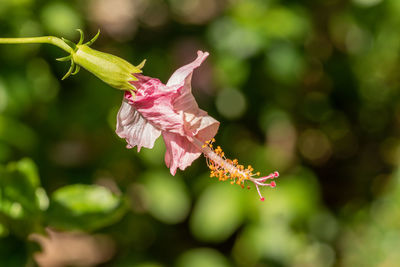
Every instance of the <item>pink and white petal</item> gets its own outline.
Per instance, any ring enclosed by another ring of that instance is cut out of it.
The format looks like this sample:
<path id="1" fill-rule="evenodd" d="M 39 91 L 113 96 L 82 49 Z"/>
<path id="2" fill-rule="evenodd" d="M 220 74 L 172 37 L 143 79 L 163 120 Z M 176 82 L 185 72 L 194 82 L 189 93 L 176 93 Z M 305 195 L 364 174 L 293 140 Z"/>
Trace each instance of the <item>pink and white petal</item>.
<path id="1" fill-rule="evenodd" d="M 117 116 L 117 123 L 116 132 L 119 137 L 124 138 L 127 142 L 127 148 L 132 148 L 137 146 L 138 153 L 140 151 L 141 147 L 152 148 L 156 139 L 161 135 L 161 131 L 155 127 L 150 123 L 130 104 L 128 100 L 124 98 L 120 109 Z"/>
<path id="2" fill-rule="evenodd" d="M 177 92 L 174 96 L 172 103 L 174 111 L 181 116 L 183 120 L 185 133 L 190 136 L 194 136 L 198 135 L 197 138 L 204 142 L 213 138 L 216 134 L 219 126 L 219 122 L 210 116 L 205 111 L 200 109 L 191 91 L 192 90 L 182 90 Z"/>
<path id="3" fill-rule="evenodd" d="M 197 159 L 202 153 L 185 137 L 181 136 L 177 134 L 166 132 L 161 132 L 166 146 L 165 161 L 167 167 L 170 168 L 170 173 L 175 176 L 177 168 L 183 170 L 187 167 L 191 165 L 193 161 Z"/>
<path id="4" fill-rule="evenodd" d="M 183 86 L 185 84 L 189 84 L 190 86 L 191 80 L 191 76 L 195 68 L 199 67 L 206 58 L 208 57 L 209 53 L 207 52 L 198 51 L 197 54 L 197 58 L 192 62 L 188 64 L 183 66 L 174 72 L 168 81 L 166 85 L 169 87 L 179 86 Z"/>
<path id="5" fill-rule="evenodd" d="M 187 90 L 183 89 L 184 90 L 179 90 L 174 96 L 172 103 L 174 110 L 178 113 L 181 111 L 195 114 L 199 111 L 199 107 L 191 91 L 191 89 Z"/>
<path id="6" fill-rule="evenodd" d="M 208 115 L 205 111 L 201 110 L 202 115 L 198 114 L 197 116 L 201 118 L 200 120 L 200 124 L 195 128 L 194 135 L 196 138 L 205 143 L 205 142 L 214 138 L 218 131 L 220 123 L 212 117 Z"/>
<path id="7" fill-rule="evenodd" d="M 177 92 L 173 90 L 165 90 L 166 86 L 157 79 L 141 75 L 137 75 L 138 81 L 132 82 L 132 83 L 137 89 L 135 96 L 133 96 L 128 92 L 125 93 L 125 97 L 143 117 L 157 128 L 163 131 L 168 131 L 177 132 L 183 134 L 183 124 L 182 117 L 177 113 L 175 111 L 172 104 L 173 99 L 177 94 Z"/>
<path id="8" fill-rule="evenodd" d="M 134 76 L 136 77 L 137 81 L 132 81 L 130 82 L 137 90 L 135 94 L 137 96 L 149 96 L 154 94 L 155 93 L 159 92 L 166 91 L 165 87 L 166 87 L 159 79 L 146 76 L 145 76 L 141 74 L 135 74 Z M 125 98 L 130 99 L 133 101 L 135 100 L 131 93 L 127 91 L 125 93 Z"/>
<path id="9" fill-rule="evenodd" d="M 184 134 L 183 126 L 183 122 L 182 118 L 179 113 L 175 112 L 173 107 L 171 103 L 173 96 L 169 93 L 162 94 L 155 94 L 151 96 L 137 96 L 134 105 L 135 109 L 139 111 L 142 116 L 148 121 L 160 130 Z"/>
<path id="10" fill-rule="evenodd" d="M 198 139 L 203 142 L 210 140 L 217 134 L 220 123 L 216 120 L 210 116 L 204 111 L 199 108 L 197 114 L 187 113 L 183 113 L 184 119 L 185 124 L 184 125 L 185 132 L 187 136 L 194 136 Z"/>

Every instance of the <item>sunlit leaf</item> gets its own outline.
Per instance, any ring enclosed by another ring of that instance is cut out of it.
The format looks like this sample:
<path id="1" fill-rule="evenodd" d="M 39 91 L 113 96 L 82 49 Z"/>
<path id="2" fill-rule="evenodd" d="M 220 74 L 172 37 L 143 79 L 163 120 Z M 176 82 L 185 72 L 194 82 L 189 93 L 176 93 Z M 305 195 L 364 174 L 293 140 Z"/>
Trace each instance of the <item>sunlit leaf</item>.
<path id="1" fill-rule="evenodd" d="M 95 230 L 113 223 L 117 221 L 123 216 L 126 211 L 126 204 L 123 198 L 116 195 L 104 187 L 96 185 L 90 185 L 76 184 L 63 187 L 57 190 L 52 194 L 48 214 L 48 219 L 51 226 L 63 229 L 68 229 Z"/>
<path id="2" fill-rule="evenodd" d="M 40 185 L 39 176 L 35 165 L 31 159 L 24 159 L 17 162 L 13 162 L 4 167 L 0 166 L 0 217 L 1 221 L 4 225 L 3 232 L 6 233 L 9 231 L 22 237 L 26 237 L 31 232 L 43 232 L 42 217 L 42 211 L 46 209 L 48 201 L 47 194 Z"/>
<path id="3" fill-rule="evenodd" d="M 15 219 L 27 216 L 37 215 L 41 210 L 40 200 L 41 201 L 45 201 L 47 197 L 44 191 L 40 193 L 39 192 L 41 200 L 39 198 L 37 194 L 38 190 L 40 191 L 40 182 L 37 170 L 35 164 L 29 159 L 25 159 L 14 163 L 10 163 L 7 167 L 0 170 L 1 201 L 0 211 Z"/>

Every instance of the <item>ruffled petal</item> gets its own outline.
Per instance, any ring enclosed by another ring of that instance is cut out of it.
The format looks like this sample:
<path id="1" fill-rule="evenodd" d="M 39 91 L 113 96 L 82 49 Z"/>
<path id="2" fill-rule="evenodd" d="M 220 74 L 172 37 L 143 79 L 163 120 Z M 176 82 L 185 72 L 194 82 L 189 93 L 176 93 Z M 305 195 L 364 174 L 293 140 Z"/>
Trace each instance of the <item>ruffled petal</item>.
<path id="1" fill-rule="evenodd" d="M 210 116 L 203 110 L 199 109 L 199 111 L 196 115 L 189 113 L 184 113 L 185 127 L 185 131 L 188 136 L 192 136 L 205 143 L 205 142 L 214 138 L 218 131 L 220 123 L 216 120 Z"/>
<path id="2" fill-rule="evenodd" d="M 162 93 L 158 92 L 151 95 L 141 96 L 137 94 L 133 103 L 133 107 L 149 122 L 154 126 L 159 129 L 163 131 L 167 131 L 177 133 L 184 135 L 183 128 L 183 123 L 182 116 L 173 109 L 172 100 L 175 94 L 168 92 Z"/>
<path id="3" fill-rule="evenodd" d="M 191 81 L 191 77 L 193 72 L 195 68 L 199 67 L 206 58 L 208 57 L 209 53 L 207 52 L 198 51 L 197 54 L 197 58 L 192 62 L 180 68 L 174 72 L 170 78 L 167 83 L 167 87 L 181 86 L 186 83 L 190 85 Z"/>
<path id="4" fill-rule="evenodd" d="M 162 135 L 166 146 L 165 161 L 167 167 L 170 168 L 170 173 L 175 176 L 177 168 L 183 170 L 187 167 L 191 165 L 193 161 L 199 157 L 202 153 L 190 142 L 189 142 L 187 138 L 173 133 L 163 132 Z"/>
<path id="5" fill-rule="evenodd" d="M 139 150 L 141 146 L 148 147 L 152 147 L 157 137 L 159 137 L 161 131 L 166 146 L 165 163 L 170 170 L 171 174 L 175 175 L 177 168 L 183 170 L 201 155 L 201 151 L 189 141 L 194 137 L 204 143 L 214 137 L 218 130 L 219 122 L 200 109 L 191 91 L 191 80 L 192 74 L 195 68 L 199 67 L 209 54 L 206 52 L 198 51 L 198 56 L 194 61 L 178 69 L 171 77 L 166 85 L 162 84 L 160 80 L 139 74 L 136 74 L 137 81 L 131 82 L 137 90 L 134 97 L 128 92 L 125 93 L 125 100 L 118 115 L 117 134 L 121 137 L 126 139 L 130 147 L 137 145 Z"/>
<path id="6" fill-rule="evenodd" d="M 206 52 L 198 51 L 198 56 L 194 61 L 180 68 L 172 75 L 167 84 L 167 86 L 174 86 L 177 90 L 173 97 L 172 104 L 175 112 L 180 115 L 184 123 L 184 130 L 185 134 L 191 137 L 194 136 L 203 142 L 212 139 L 216 134 L 220 123 L 210 116 L 205 111 L 200 109 L 192 93 L 191 82 L 192 74 L 195 68 L 199 67 L 209 54 Z"/>
<path id="7" fill-rule="evenodd" d="M 119 137 L 126 139 L 127 143 L 127 148 L 132 148 L 137 146 L 138 152 L 140 151 L 141 147 L 152 148 L 156 139 L 161 135 L 161 131 L 155 127 L 150 123 L 130 104 L 128 100 L 124 98 L 120 109 L 117 116 L 117 123 L 116 132 Z"/>
<path id="8" fill-rule="evenodd" d="M 200 66 L 202 62 L 206 59 L 209 53 L 199 51 L 198 56 L 194 61 L 178 69 L 172 76 L 169 81 L 167 86 L 161 83 L 160 80 L 139 74 L 135 75 L 138 80 L 131 83 L 138 89 L 134 98 L 129 92 L 125 92 L 125 97 L 145 119 L 161 130 L 176 133 L 184 136 L 188 135 L 191 137 L 200 133 L 201 139 L 211 139 L 217 132 L 219 123 L 215 120 L 207 115 L 205 111 L 199 109 L 198 105 L 191 92 L 191 75 L 194 69 Z"/>

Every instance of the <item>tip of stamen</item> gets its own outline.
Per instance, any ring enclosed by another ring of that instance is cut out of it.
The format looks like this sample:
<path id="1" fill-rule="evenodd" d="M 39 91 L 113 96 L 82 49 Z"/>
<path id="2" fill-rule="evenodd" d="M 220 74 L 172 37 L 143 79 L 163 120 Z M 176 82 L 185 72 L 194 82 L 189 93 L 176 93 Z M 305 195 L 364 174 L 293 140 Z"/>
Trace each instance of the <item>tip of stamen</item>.
<path id="1" fill-rule="evenodd" d="M 261 196 L 260 201 L 264 201 L 265 199 L 266 198 L 262 197 Z"/>
<path id="2" fill-rule="evenodd" d="M 275 171 L 274 174 L 274 176 L 275 178 L 279 177 L 279 172 Z"/>
<path id="3" fill-rule="evenodd" d="M 274 181 L 273 180 L 270 184 L 271 187 L 274 188 L 276 187 L 276 182 Z"/>

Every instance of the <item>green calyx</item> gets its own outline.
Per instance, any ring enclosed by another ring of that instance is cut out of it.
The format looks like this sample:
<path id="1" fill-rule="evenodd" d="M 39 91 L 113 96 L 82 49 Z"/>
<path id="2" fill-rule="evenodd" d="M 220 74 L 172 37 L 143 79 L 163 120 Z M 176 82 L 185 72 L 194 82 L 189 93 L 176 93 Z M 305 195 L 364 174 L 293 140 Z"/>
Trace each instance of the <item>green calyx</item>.
<path id="1" fill-rule="evenodd" d="M 56 60 L 61 61 L 71 61 L 71 65 L 68 71 L 61 80 L 63 80 L 70 76 L 78 73 L 81 66 L 103 81 L 116 89 L 133 91 L 137 89 L 129 82 L 137 81 L 137 79 L 134 75 L 136 73 L 142 73 L 141 68 L 145 65 L 145 60 L 137 66 L 134 66 L 122 58 L 95 50 L 89 47 L 96 41 L 100 33 L 100 31 L 89 41 L 83 44 L 84 38 L 83 30 L 78 29 L 80 36 L 80 41 L 76 44 L 66 39 L 62 38 L 62 39 L 71 49 L 70 55 Z"/>

